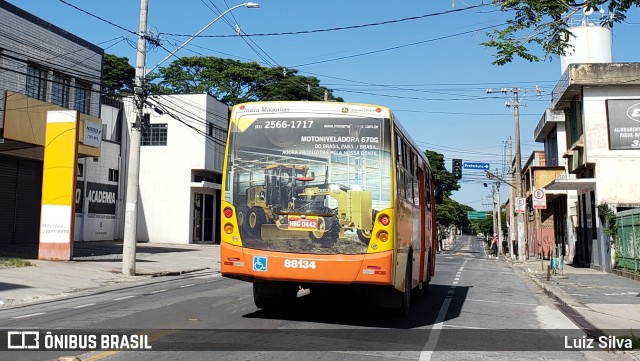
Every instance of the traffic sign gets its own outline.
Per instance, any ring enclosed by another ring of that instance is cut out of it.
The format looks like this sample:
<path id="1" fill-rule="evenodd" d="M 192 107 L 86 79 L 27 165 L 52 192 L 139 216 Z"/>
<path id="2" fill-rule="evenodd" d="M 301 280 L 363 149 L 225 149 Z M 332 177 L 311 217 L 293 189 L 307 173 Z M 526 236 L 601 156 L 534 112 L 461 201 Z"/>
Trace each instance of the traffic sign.
<path id="1" fill-rule="evenodd" d="M 536 189 L 533 191 L 532 198 L 532 204 L 534 209 L 545 209 L 547 208 L 546 201 L 546 194 L 545 189 Z"/>
<path id="2" fill-rule="evenodd" d="M 486 219 L 488 215 L 488 213 L 487 212 L 477 211 L 468 211 L 467 214 L 467 219 L 471 220 L 472 219 Z"/>
<path id="3" fill-rule="evenodd" d="M 516 197 L 515 200 L 515 212 L 518 213 L 525 213 L 526 209 L 525 205 L 526 203 L 526 201 L 524 197 Z"/>
<path id="4" fill-rule="evenodd" d="M 489 170 L 490 169 L 490 165 L 489 163 L 469 162 L 464 162 L 463 167 L 465 169 L 485 170 Z"/>

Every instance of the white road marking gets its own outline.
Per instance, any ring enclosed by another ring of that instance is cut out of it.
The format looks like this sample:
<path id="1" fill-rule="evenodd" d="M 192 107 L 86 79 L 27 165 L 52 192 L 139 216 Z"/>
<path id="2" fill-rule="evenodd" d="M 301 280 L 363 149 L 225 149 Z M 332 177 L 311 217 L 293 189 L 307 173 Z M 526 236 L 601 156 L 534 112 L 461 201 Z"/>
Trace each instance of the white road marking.
<path id="1" fill-rule="evenodd" d="M 162 290 L 158 290 L 150 292 L 150 294 L 155 294 L 163 292 L 168 291 L 168 289 L 160 289 Z"/>
<path id="2" fill-rule="evenodd" d="M 25 318 L 32 317 L 45 314 L 44 312 L 40 312 L 38 313 L 37 313 L 25 315 L 20 316 L 12 317 L 12 319 L 20 319 Z"/>
<path id="3" fill-rule="evenodd" d="M 95 303 L 88 303 L 90 304 L 85 304 L 73 307 L 73 309 L 78 309 L 91 306 L 95 305 Z"/>
<path id="4" fill-rule="evenodd" d="M 184 288 L 196 285 L 194 284 L 189 284 L 185 285 L 179 286 L 179 288 Z"/>
<path id="5" fill-rule="evenodd" d="M 429 335 L 429 337 L 420 354 L 419 361 L 430 361 L 432 357 L 443 327 L 444 327 L 444 321 L 454 293 L 457 287 L 455 284 L 458 283 L 454 281 L 454 283 L 451 287 L 440 309 L 434 324 Z M 468 257 L 464 261 L 459 271 L 461 273 L 469 259 Z"/>
<path id="6" fill-rule="evenodd" d="M 519 305 L 534 306 L 538 306 L 538 304 L 514 302 L 497 301 L 487 300 L 469 299 L 465 299 L 465 301 L 481 302 L 490 303 L 494 303 L 514 305 Z"/>
<path id="7" fill-rule="evenodd" d="M 115 298 L 114 301 L 116 301 L 132 298 L 136 296 L 122 296 L 124 297 Z"/>

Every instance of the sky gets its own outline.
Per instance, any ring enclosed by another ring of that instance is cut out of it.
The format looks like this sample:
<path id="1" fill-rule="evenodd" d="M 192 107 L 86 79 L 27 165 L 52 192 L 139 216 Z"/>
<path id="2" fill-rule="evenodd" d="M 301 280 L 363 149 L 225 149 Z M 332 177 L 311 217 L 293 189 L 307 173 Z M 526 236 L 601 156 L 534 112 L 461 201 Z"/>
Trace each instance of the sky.
<path id="1" fill-rule="evenodd" d="M 264 66 L 280 66 L 298 70 L 300 75 L 317 77 L 321 83 L 346 101 L 382 105 L 390 108 L 420 147 L 443 154 L 447 169 L 451 170 L 451 159 L 458 158 L 466 162 L 489 163 L 492 170 L 505 173 L 509 153 L 506 144 L 515 138 L 513 109 L 507 105 L 514 100 L 512 92 L 487 94 L 486 89 L 519 89 L 521 154 L 523 166 L 533 151 L 543 149 L 543 144 L 534 142 L 534 130 L 546 108 L 551 106 L 551 92 L 561 75 L 560 59 L 556 57 L 535 64 L 518 58 L 504 66 L 492 65 L 494 50 L 482 46 L 491 27 L 500 26 L 512 13 L 505 13 L 492 6 L 476 7 L 482 0 L 398 0 L 334 0 L 312 1 L 286 0 L 259 0 L 260 8 L 236 8 L 214 23 L 174 55 L 179 57 L 203 55 L 257 62 Z M 140 0 L 8 0 L 14 5 L 104 49 L 106 53 L 128 58 L 135 66 L 137 35 L 140 18 Z M 148 46 L 146 60 L 147 69 L 169 64 L 174 58 L 160 64 L 164 58 L 212 21 L 223 11 L 242 3 L 229 0 L 148 0 L 148 28 L 161 42 L 162 48 Z M 640 30 L 640 11 L 635 9 L 628 13 L 626 22 L 615 24 L 612 34 L 612 58 L 614 62 L 640 62 L 640 51 L 636 37 Z M 490 209 L 490 189 L 482 184 L 488 181 L 483 171 L 464 169 L 460 190 L 453 193 L 452 198 L 479 211 Z M 500 187 L 503 202 L 508 198 L 509 186 Z M 246 36 L 237 36 L 236 24 Z M 539 49 L 533 48 L 536 55 L 543 56 Z"/>

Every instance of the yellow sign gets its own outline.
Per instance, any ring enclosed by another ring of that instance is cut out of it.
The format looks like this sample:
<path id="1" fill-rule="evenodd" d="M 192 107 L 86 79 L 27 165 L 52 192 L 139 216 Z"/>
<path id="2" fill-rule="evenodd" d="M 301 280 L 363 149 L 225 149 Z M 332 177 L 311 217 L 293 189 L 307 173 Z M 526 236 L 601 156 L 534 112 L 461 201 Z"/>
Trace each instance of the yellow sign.
<path id="1" fill-rule="evenodd" d="M 78 117 L 78 111 L 49 111 L 47 115 L 43 170 L 40 231 L 39 259 L 60 260 L 70 260 L 72 256 L 71 251 L 71 244 L 73 240 L 74 228 L 76 168 L 77 159 Z"/>

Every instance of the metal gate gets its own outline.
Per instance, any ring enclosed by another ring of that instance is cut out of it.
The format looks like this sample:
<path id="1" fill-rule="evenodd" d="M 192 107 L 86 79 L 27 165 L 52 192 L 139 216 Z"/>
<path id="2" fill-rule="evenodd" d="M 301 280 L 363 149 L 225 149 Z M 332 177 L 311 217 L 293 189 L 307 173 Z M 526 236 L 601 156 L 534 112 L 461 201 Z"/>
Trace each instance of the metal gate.
<path id="1" fill-rule="evenodd" d="M 0 253 L 4 254 L 25 256 L 32 257 L 37 256 L 42 186 L 42 162 L 30 159 L 0 156 L 0 214 Z"/>
<path id="2" fill-rule="evenodd" d="M 636 272 L 640 271 L 640 209 L 636 209 L 620 212 L 616 215 L 618 228 L 615 245 L 617 262 L 616 267 L 625 269 Z"/>

